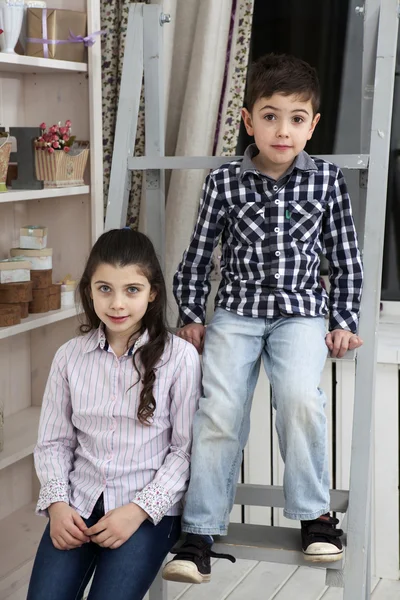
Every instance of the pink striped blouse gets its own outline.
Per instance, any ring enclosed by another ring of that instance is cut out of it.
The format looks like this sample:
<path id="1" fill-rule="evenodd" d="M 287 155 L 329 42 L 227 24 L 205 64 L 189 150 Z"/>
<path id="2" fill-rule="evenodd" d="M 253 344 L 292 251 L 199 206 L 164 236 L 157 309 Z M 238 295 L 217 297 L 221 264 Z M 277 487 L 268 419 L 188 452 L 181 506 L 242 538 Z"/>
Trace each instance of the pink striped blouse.
<path id="1" fill-rule="evenodd" d="M 44 514 L 51 503 L 62 501 L 69 503 L 83 518 L 90 515 L 99 496 L 103 493 L 105 511 L 133 502 L 142 507 L 156 525 L 164 515 L 177 515 L 182 513 L 182 499 L 188 485 L 193 419 L 201 392 L 201 373 L 199 356 L 192 345 L 175 336 L 171 336 L 156 370 L 156 380 L 153 391 L 157 403 L 152 425 L 142 425 L 136 417 L 142 383 L 134 385 L 138 378 L 130 351 L 118 359 L 108 345 L 102 328 L 66 342 L 57 352 L 53 361 L 43 400 L 38 439 L 34 454 L 36 469 L 41 486 L 36 512 Z M 149 339 L 146 331 L 135 343 L 133 351 Z"/>

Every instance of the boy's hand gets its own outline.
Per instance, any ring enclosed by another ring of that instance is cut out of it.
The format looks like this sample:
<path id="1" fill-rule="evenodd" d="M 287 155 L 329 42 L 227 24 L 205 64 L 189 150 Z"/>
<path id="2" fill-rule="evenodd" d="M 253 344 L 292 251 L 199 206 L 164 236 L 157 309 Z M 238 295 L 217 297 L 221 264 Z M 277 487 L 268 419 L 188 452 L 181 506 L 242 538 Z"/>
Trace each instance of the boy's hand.
<path id="1" fill-rule="evenodd" d="M 50 517 L 50 536 L 55 548 L 59 550 L 70 550 L 81 546 L 85 543 L 90 541 L 90 538 L 83 533 L 87 528 L 86 524 L 77 512 L 65 502 L 57 502 L 50 505 L 48 509 Z"/>
<path id="2" fill-rule="evenodd" d="M 205 334 L 206 329 L 204 325 L 196 323 L 192 323 L 181 328 L 177 333 L 178 336 L 187 341 L 193 344 L 197 350 L 200 355 L 203 351 Z"/>
<path id="3" fill-rule="evenodd" d="M 363 340 L 353 333 L 347 330 L 339 329 L 335 329 L 327 334 L 325 339 L 327 347 L 330 351 L 332 358 L 341 358 L 345 355 L 348 350 L 353 350 L 359 347 L 363 344 Z"/>
<path id="4" fill-rule="evenodd" d="M 93 526 L 85 530 L 85 532 L 93 542 L 104 548 L 117 549 L 133 535 L 144 521 L 148 518 L 148 514 L 140 507 L 132 502 L 128 504 L 112 510 L 107 513 Z"/>

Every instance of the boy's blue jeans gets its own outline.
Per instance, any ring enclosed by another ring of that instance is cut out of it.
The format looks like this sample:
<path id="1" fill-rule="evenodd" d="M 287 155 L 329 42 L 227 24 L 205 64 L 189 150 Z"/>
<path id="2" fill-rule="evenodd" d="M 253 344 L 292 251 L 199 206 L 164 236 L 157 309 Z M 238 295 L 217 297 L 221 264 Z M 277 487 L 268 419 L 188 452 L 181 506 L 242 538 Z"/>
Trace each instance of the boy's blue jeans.
<path id="1" fill-rule="evenodd" d="M 165 557 L 179 538 L 180 534 L 180 517 L 170 517 L 166 516 L 156 527 L 149 520 L 145 521 L 130 539 L 117 549 L 104 549 L 91 542 L 72 550 L 59 550 L 54 547 L 50 537 L 50 529 L 48 524 L 41 540 L 36 557 L 30 582 L 27 600 L 81 600 L 85 589 L 95 569 L 95 575 L 90 589 L 89 600 L 142 600 L 160 568 Z M 91 516 L 85 521 L 89 527 L 93 525 L 104 515 L 102 496 L 97 503 Z"/>
<path id="2" fill-rule="evenodd" d="M 249 436 L 251 403 L 262 359 L 273 391 L 273 406 L 276 410 L 276 426 L 282 457 L 285 463 L 284 484 L 285 504 L 284 515 L 289 519 L 308 520 L 314 519 L 329 511 L 330 498 L 329 491 L 327 424 L 324 410 L 326 399 L 324 393 L 318 388 L 328 351 L 325 342 L 325 325 L 323 317 L 284 317 L 273 319 L 244 317 L 217 307 L 211 323 L 207 328 L 203 358 L 203 394 L 194 422 L 194 438 L 191 463 L 191 476 L 182 523 L 182 531 L 201 534 L 226 534 L 242 459 L 242 451 Z M 264 462 L 264 457 L 260 455 L 259 460 Z"/>

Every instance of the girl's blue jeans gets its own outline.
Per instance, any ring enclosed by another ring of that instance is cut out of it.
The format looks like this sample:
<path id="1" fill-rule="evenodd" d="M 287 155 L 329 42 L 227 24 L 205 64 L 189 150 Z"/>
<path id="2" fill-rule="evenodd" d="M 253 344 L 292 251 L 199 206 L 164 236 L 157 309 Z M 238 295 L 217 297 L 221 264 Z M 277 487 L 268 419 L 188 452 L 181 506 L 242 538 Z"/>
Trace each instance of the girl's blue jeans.
<path id="1" fill-rule="evenodd" d="M 117 549 L 104 549 L 91 542 L 72 550 L 62 551 L 55 548 L 50 537 L 50 529 L 48 524 L 41 540 L 36 557 L 30 582 L 27 600 L 81 600 L 84 591 L 94 571 L 95 573 L 88 598 L 92 600 L 142 600 L 158 572 L 166 555 L 180 537 L 180 517 L 164 517 L 156 527 L 149 520 L 145 521 L 130 539 Z M 90 517 L 84 520 L 90 528 L 104 515 L 102 496 L 97 503 Z"/>
<path id="2" fill-rule="evenodd" d="M 272 387 L 273 397 L 272 402 L 276 412 L 276 426 L 282 457 L 285 463 L 284 483 L 285 505 L 284 514 L 289 519 L 312 520 L 329 511 L 330 500 L 328 463 L 327 422 L 324 410 L 326 399 L 319 385 L 327 355 L 325 322 L 323 317 L 283 317 L 272 319 L 244 317 L 218 307 L 206 332 L 203 360 L 203 394 L 194 423 L 194 439 L 191 462 L 191 476 L 182 523 L 182 531 L 201 534 L 226 534 L 242 459 L 242 451 L 249 436 L 251 403 L 262 360 Z M 259 461 L 264 462 L 265 458 L 260 454 Z"/>

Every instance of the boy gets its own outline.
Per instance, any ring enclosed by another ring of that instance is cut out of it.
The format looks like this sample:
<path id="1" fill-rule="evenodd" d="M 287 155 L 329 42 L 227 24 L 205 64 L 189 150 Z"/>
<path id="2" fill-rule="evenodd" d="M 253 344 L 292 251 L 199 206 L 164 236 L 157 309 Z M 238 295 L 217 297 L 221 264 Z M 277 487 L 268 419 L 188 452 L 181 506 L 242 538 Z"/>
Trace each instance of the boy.
<path id="1" fill-rule="evenodd" d="M 331 562 L 342 558 L 341 530 L 335 529 L 338 521 L 330 516 L 327 433 L 324 392 L 318 388 L 328 349 L 333 357 L 340 357 L 363 344 L 356 334 L 362 283 L 362 267 L 346 184 L 339 167 L 320 159 L 313 159 L 303 150 L 319 120 L 319 84 L 315 70 L 301 60 L 287 55 L 266 55 L 251 67 L 246 107 L 241 110 L 247 133 L 256 141 L 247 148 L 243 160 L 225 164 L 207 176 L 195 231 L 174 279 L 174 291 L 183 323 L 180 336 L 194 344 L 203 355 L 203 394 L 195 420 L 190 484 L 181 528 L 188 534 L 176 557 L 165 566 L 163 574 L 165 579 L 198 583 L 210 581 L 213 534 L 226 535 L 244 448 L 249 432 L 251 402 L 262 358 L 272 389 L 280 449 L 285 465 L 284 486 L 286 518 L 301 520 L 302 547 L 305 559 L 314 562 Z M 216 299 L 216 311 L 205 336 L 205 304 L 210 289 L 209 276 L 212 253 L 221 235 L 222 239 L 221 281 Z M 330 293 L 328 297 L 320 282 L 320 253 L 326 254 L 330 267 Z M 324 317 L 330 310 L 329 330 L 327 334 Z"/>

